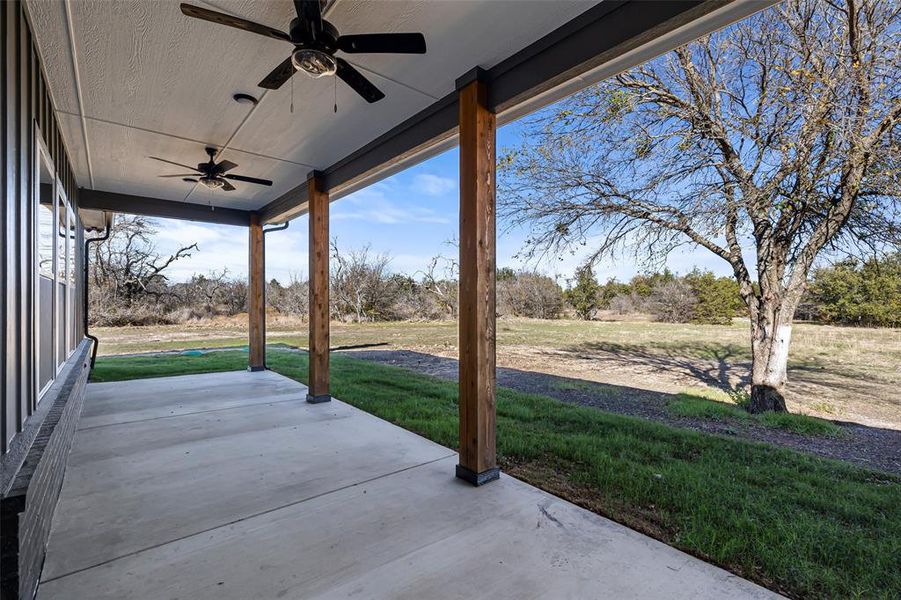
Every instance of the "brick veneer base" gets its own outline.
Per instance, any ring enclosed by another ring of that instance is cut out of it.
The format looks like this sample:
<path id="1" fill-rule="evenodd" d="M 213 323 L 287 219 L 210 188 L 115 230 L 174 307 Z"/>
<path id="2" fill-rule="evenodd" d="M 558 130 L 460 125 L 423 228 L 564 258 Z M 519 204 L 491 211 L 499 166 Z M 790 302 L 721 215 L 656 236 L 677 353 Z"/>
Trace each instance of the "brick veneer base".
<path id="1" fill-rule="evenodd" d="M 84 340 L 70 359 L 66 368 L 41 401 L 51 403 L 49 411 L 41 415 L 43 419 L 26 455 L 14 475 L 10 488 L 0 499 L 0 596 L 4 600 L 32 599 L 39 581 L 53 514 L 62 484 L 69 454 L 75 434 L 76 425 L 82 410 L 89 371 L 91 341 Z"/>

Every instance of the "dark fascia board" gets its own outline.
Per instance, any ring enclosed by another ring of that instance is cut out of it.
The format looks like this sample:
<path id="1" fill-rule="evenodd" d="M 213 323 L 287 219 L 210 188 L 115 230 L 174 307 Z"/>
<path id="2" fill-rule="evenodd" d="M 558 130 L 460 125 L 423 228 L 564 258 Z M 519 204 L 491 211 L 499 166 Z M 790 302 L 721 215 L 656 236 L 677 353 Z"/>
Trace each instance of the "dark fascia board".
<path id="1" fill-rule="evenodd" d="M 490 69 L 473 69 L 456 81 L 457 87 L 476 77 L 489 82 L 489 104 L 496 113 L 510 112 L 549 90 L 718 9 L 737 0 L 604 0 L 577 17 Z M 401 170 L 416 160 L 452 147 L 456 140 L 458 123 L 457 93 L 453 92 L 323 171 L 323 183 L 333 200 L 360 188 L 373 180 Z M 305 183 L 263 208 L 264 222 L 278 222 L 305 212 Z M 759 7 L 771 4 L 772 0 L 762 0 Z M 285 199 L 294 197 L 296 205 Z"/>
<path id="2" fill-rule="evenodd" d="M 663 35 L 731 2 L 730 0 L 604 0 L 531 45 L 488 70 L 489 104 L 496 113 L 504 112 Z"/>
<path id="3" fill-rule="evenodd" d="M 308 200 L 308 183 L 305 181 L 269 203 L 260 209 L 261 223 L 282 223 L 302 214 L 306 211 Z"/>
<path id="4" fill-rule="evenodd" d="M 79 208 L 92 209 L 162 218 L 170 218 L 229 225 L 248 226 L 250 221 L 250 211 L 221 207 L 212 207 L 200 204 L 165 200 L 156 198 L 130 195 L 82 188 L 79 192 Z"/>

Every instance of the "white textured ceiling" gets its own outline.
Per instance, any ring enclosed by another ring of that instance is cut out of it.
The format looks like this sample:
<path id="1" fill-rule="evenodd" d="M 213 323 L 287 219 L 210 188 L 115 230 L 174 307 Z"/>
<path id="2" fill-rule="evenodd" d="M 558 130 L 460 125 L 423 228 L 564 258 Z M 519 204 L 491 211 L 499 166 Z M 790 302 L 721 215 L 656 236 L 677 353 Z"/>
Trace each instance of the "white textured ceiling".
<path id="1" fill-rule="evenodd" d="M 333 111 L 335 89 L 333 79 L 310 79 L 299 73 L 293 77 L 294 110 L 291 114 L 291 83 L 271 92 L 255 85 L 277 64 L 290 54 L 290 44 L 182 15 L 177 0 L 72 0 L 28 1 L 28 9 L 66 143 L 71 153 L 80 187 L 255 210 L 305 180 L 309 170 L 326 168 L 453 90 L 455 79 L 476 65 L 489 68 L 596 4 L 598 0 L 335 0 L 325 14 L 341 33 L 423 32 L 428 46 L 427 55 L 355 55 L 346 57 L 386 93 L 387 98 L 370 106 L 339 80 L 337 84 L 337 115 Z M 152 154 L 191 166 L 205 159 L 204 146 L 225 147 L 220 156 L 241 165 L 233 172 L 274 180 L 272 189 L 238 182 L 234 192 L 211 192 L 202 186 L 157 176 L 181 171 L 149 159 Z M 197 0 L 191 3 L 286 30 L 294 13 L 291 1 Z M 257 107 L 236 104 L 231 97 L 236 92 L 250 93 L 261 99 Z"/>

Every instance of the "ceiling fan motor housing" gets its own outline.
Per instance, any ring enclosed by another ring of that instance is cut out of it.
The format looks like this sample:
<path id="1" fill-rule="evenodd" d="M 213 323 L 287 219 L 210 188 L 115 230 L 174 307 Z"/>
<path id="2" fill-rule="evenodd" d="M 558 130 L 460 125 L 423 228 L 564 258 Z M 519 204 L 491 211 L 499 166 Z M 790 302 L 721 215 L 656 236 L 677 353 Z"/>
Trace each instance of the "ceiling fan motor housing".
<path id="1" fill-rule="evenodd" d="M 329 22 L 323 19 L 318 22 L 310 22 L 295 17 L 291 22 L 289 33 L 292 43 L 300 47 L 314 48 L 322 50 L 328 53 L 334 53 L 337 49 L 337 41 L 339 33 L 336 27 Z"/>
<path id="2" fill-rule="evenodd" d="M 328 22 L 324 20 L 317 23 L 296 18 L 291 22 L 290 35 L 296 46 L 290 58 L 295 69 L 301 70 L 313 78 L 336 75 L 337 67 L 337 62 L 333 55 L 337 47 L 338 30 Z"/>

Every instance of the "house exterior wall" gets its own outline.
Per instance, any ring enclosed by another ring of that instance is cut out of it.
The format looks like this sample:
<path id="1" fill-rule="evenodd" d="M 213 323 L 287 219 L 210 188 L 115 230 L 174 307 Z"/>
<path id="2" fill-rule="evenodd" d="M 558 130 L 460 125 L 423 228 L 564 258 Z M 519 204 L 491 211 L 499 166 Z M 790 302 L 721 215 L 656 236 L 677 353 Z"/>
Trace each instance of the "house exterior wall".
<path id="1" fill-rule="evenodd" d="M 0 2 L 0 67 L 0 229 L 0 589 L 2 598 L 30 597 L 37 584 L 45 546 L 87 380 L 86 351 L 90 346 L 83 332 L 83 229 L 78 213 L 77 183 L 72 171 L 23 2 L 14 0 Z M 40 241 L 53 251 L 51 278 L 41 274 L 38 250 Z M 49 183 L 42 183 L 40 164 L 45 164 Z M 39 377 L 47 384 L 42 393 Z M 47 198 L 53 203 L 38 204 Z"/>

